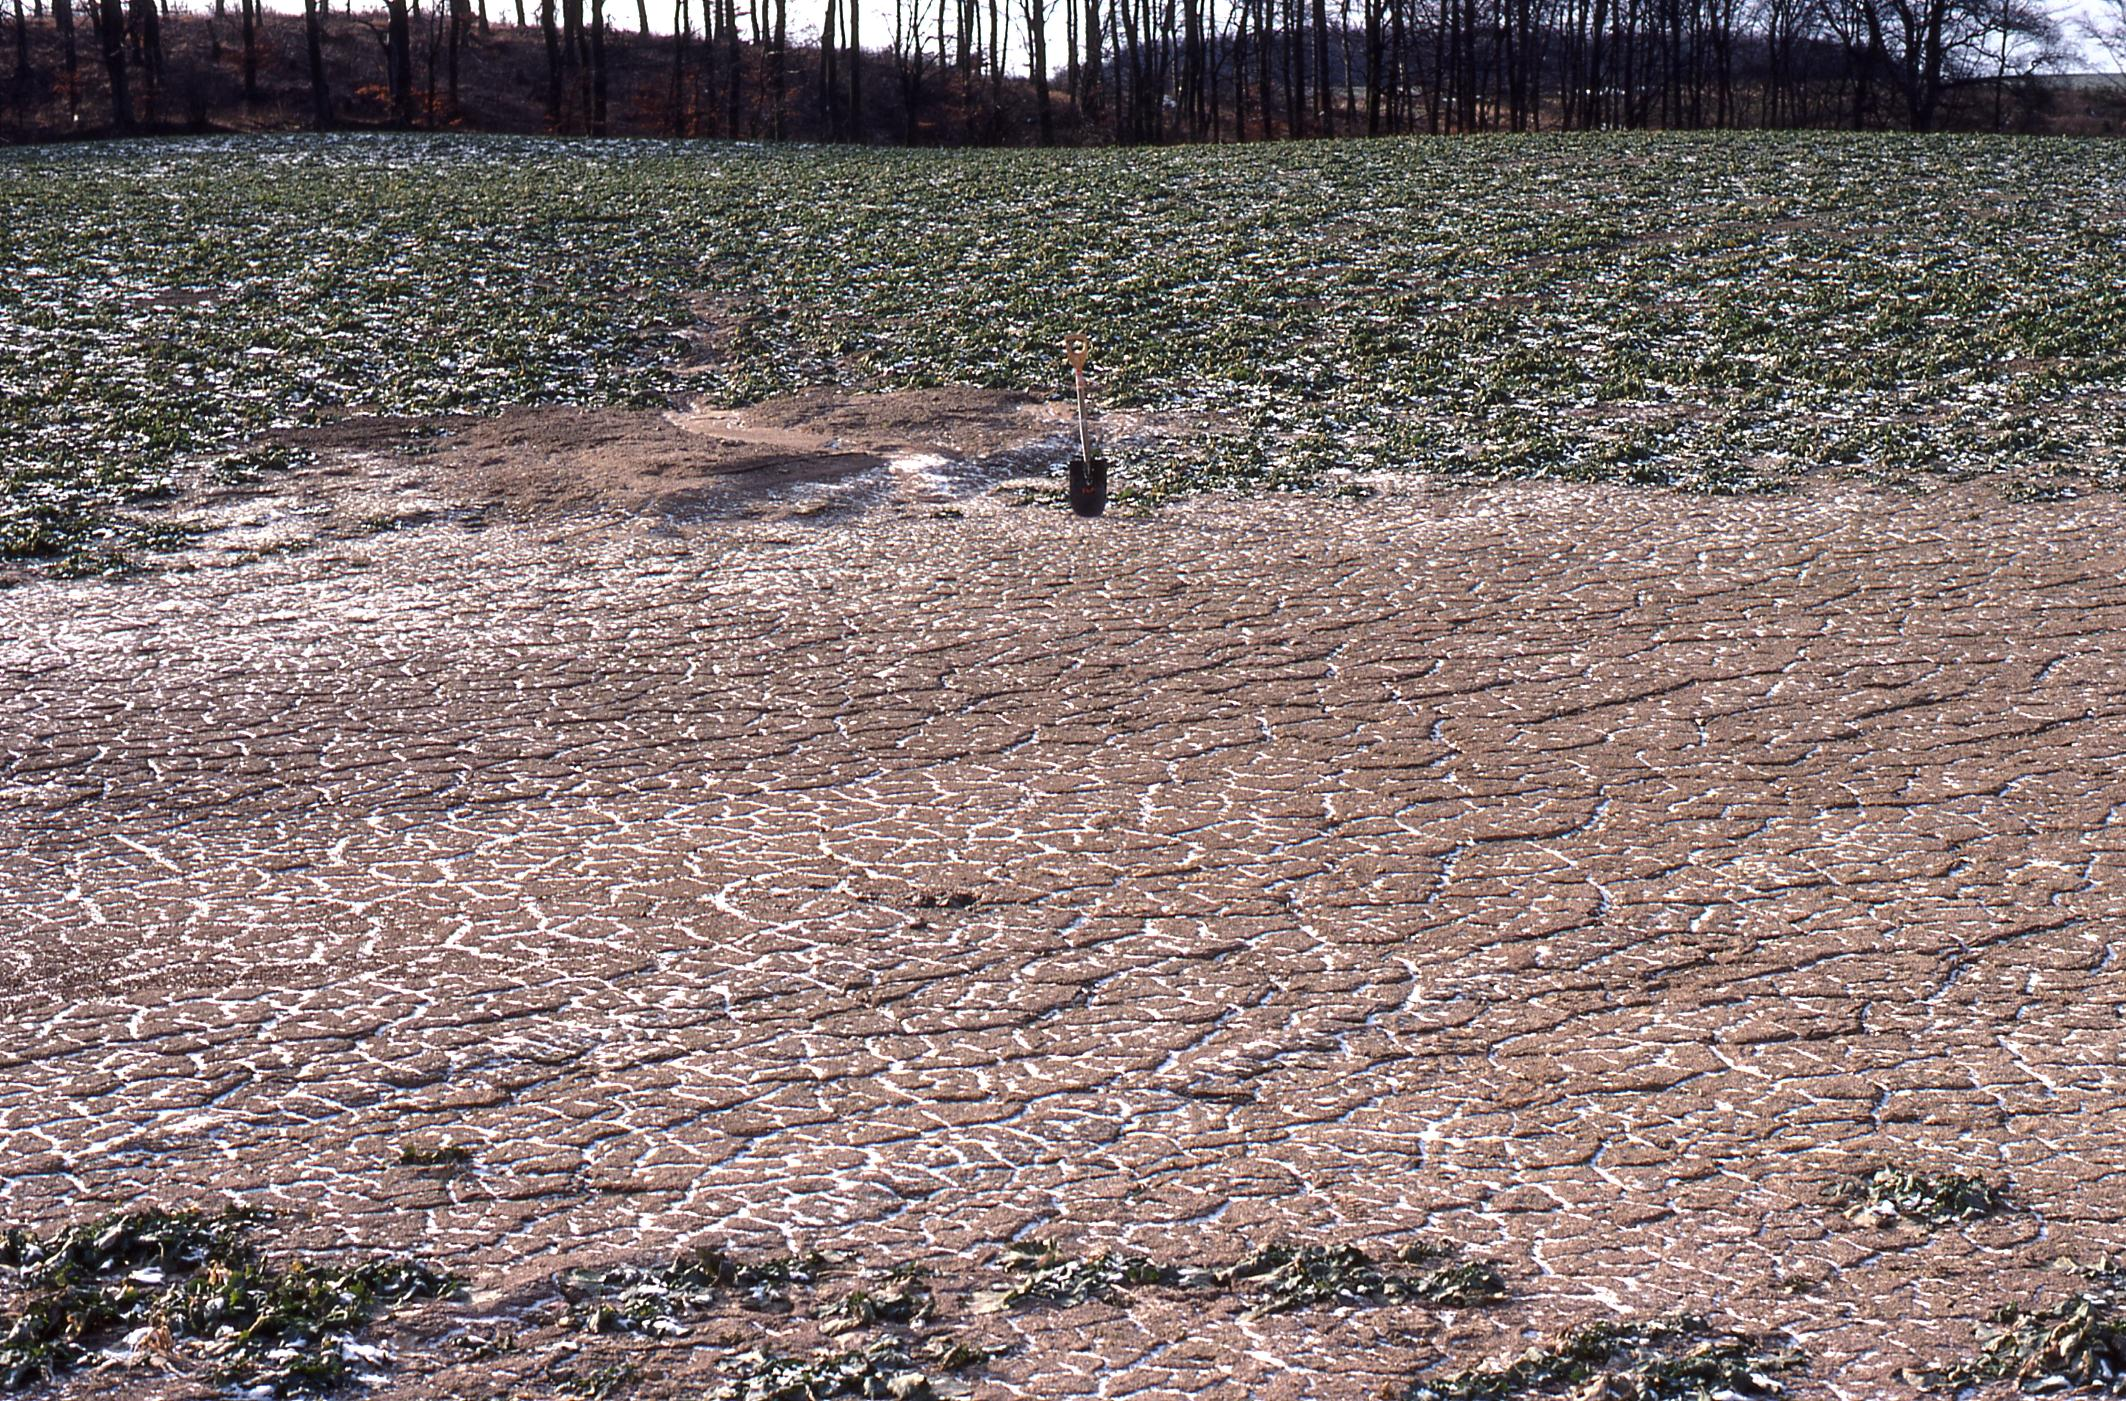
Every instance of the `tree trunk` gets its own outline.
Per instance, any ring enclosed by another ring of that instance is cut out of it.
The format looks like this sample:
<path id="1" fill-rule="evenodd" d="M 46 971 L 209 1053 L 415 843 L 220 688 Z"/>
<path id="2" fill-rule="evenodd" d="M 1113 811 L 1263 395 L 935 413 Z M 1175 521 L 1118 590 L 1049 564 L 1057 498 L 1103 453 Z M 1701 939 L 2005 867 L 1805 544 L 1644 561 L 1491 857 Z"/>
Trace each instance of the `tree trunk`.
<path id="1" fill-rule="evenodd" d="M 1457 28 L 1460 39 L 1460 65 L 1456 80 L 1459 103 L 1459 131 L 1468 132 L 1476 130 L 1479 87 L 1477 75 L 1476 44 L 1477 17 L 1475 0 L 1463 0 Z"/>
<path id="2" fill-rule="evenodd" d="M 141 74 L 144 90 L 143 115 L 145 124 L 152 129 L 160 120 L 159 98 L 162 62 L 159 18 L 154 0 L 133 0 L 130 27 L 134 42 L 136 62 Z"/>
<path id="3" fill-rule="evenodd" d="M 849 138 L 860 142 L 865 139 L 861 113 L 861 93 L 860 0 L 852 0 L 847 9 L 848 65 L 849 79 L 847 112 Z"/>
<path id="4" fill-rule="evenodd" d="M 1084 0 L 1083 20 L 1080 37 L 1082 51 L 1080 72 L 1081 88 L 1076 96 L 1082 125 L 1092 117 L 1095 107 L 1103 60 L 1102 48 L 1103 44 L 1100 21 L 1100 0 Z M 1066 4 L 1075 0 L 1064 0 Z"/>
<path id="5" fill-rule="evenodd" d="M 607 135 L 608 91 L 608 76 L 604 43 L 606 24 L 604 13 L 604 0 L 591 0 L 591 14 L 589 30 L 591 89 L 590 130 L 592 135 L 601 137 Z"/>
<path id="6" fill-rule="evenodd" d="M 1350 0 L 1341 0 L 1338 22 L 1341 85 L 1343 94 L 1343 130 L 1347 134 L 1355 130 L 1357 121 L 1356 88 L 1353 82 L 1354 66 L 1352 60 L 1351 37 Z"/>
<path id="7" fill-rule="evenodd" d="M 1026 0 L 1025 15 L 1029 33 L 1031 75 L 1035 91 L 1039 141 L 1043 147 L 1055 145 L 1045 32 L 1046 20 L 1044 0 Z"/>
<path id="8" fill-rule="evenodd" d="M 426 38 L 425 69 L 426 84 L 423 104 L 424 124 L 431 130 L 435 129 L 439 108 L 437 81 L 437 57 L 442 44 L 444 21 L 442 6 L 445 0 L 433 0 L 429 9 Z"/>
<path id="9" fill-rule="evenodd" d="M 1209 139 L 1211 114 L 1209 38 L 1205 31 L 1209 20 L 1209 7 L 1200 0 L 1184 0 L 1182 28 L 1183 84 L 1186 96 L 1182 106 L 1190 121 L 1191 138 L 1200 141 Z"/>
<path id="10" fill-rule="evenodd" d="M 1078 101 L 1081 79 L 1079 59 L 1079 9 L 1074 0 L 1063 0 L 1062 8 L 1065 21 L 1066 59 L 1066 91 L 1074 104 Z"/>
<path id="11" fill-rule="evenodd" d="M 1403 73 L 1400 16 L 1402 0 L 1379 0 L 1381 67 L 1381 127 L 1383 134 L 1401 131 L 1402 97 L 1400 91 Z"/>
<path id="12" fill-rule="evenodd" d="M 1366 0 L 1364 11 L 1367 103 L 1367 135 L 1377 136 L 1381 133 L 1383 98 L 1383 15 L 1380 0 Z"/>
<path id="13" fill-rule="evenodd" d="M 737 136 L 743 107 L 743 59 L 737 20 L 736 0 L 723 0 L 723 9 L 720 23 L 725 42 L 725 66 L 726 136 Z"/>
<path id="14" fill-rule="evenodd" d="M 574 103 L 576 126 L 587 129 L 590 111 L 589 76 L 584 58 L 583 11 L 582 0 L 562 0 L 561 60 L 564 98 Z M 564 113 L 563 129 L 569 125 Z"/>
<path id="15" fill-rule="evenodd" d="M 821 26 L 820 59 L 821 124 L 829 141 L 836 140 L 840 135 L 838 113 L 840 95 L 838 83 L 836 37 L 838 0 L 827 0 Z"/>
<path id="16" fill-rule="evenodd" d="M 990 51 L 989 56 L 990 78 L 986 119 L 986 139 L 992 143 L 999 141 L 1001 134 L 1002 58 L 1009 12 L 1000 13 L 998 0 L 989 0 L 988 6 Z"/>
<path id="17" fill-rule="evenodd" d="M 334 123 L 322 52 L 322 20 L 319 10 L 320 0 L 305 0 L 306 44 L 314 123 L 317 130 L 329 129 Z"/>
<path id="18" fill-rule="evenodd" d="M 128 87 L 124 41 L 125 20 L 120 0 L 100 0 L 100 35 L 103 57 L 109 79 L 113 122 L 116 129 L 122 132 L 132 131 L 134 123 Z"/>
<path id="19" fill-rule="evenodd" d="M 540 20 L 543 33 L 548 73 L 546 111 L 549 128 L 558 131 L 560 127 L 563 93 L 563 71 L 555 15 L 556 0 L 541 0 Z"/>
<path id="20" fill-rule="evenodd" d="M 163 54 L 160 43 L 160 18 L 154 0 L 135 0 L 132 22 L 140 49 L 141 63 L 148 77 L 151 96 L 164 71 Z"/>
<path id="21" fill-rule="evenodd" d="M 1274 138 L 1274 107 L 1272 53 L 1274 30 L 1270 0 L 1254 0 L 1254 24 L 1258 87 L 1258 106 L 1262 140 L 1267 141 Z M 1250 0 L 1239 0 L 1244 6 Z"/>
<path id="22" fill-rule="evenodd" d="M 1296 22 L 1298 14 L 1297 0 L 1286 0 L 1283 15 L 1281 57 L 1287 137 L 1297 138 L 1304 134 L 1304 66 L 1300 54 L 1300 40 L 1304 27 Z"/>
<path id="23" fill-rule="evenodd" d="M 1237 0 L 1234 12 L 1235 30 L 1232 48 L 1234 80 L 1234 138 L 1237 143 L 1247 141 L 1246 114 L 1248 63 L 1248 27 L 1250 12 L 1246 0 Z"/>
<path id="24" fill-rule="evenodd" d="M 688 0 L 678 0 L 675 7 L 674 60 L 671 95 L 672 133 L 676 138 L 691 135 L 691 124 L 688 120 L 688 90 L 685 61 L 690 34 L 690 20 Z"/>
<path id="25" fill-rule="evenodd" d="M 1929 131 L 1933 129 L 1944 84 L 1945 51 L 1944 34 L 1947 0 L 1928 0 L 1919 89 L 1919 100 L 1914 106 L 1914 131 Z"/>
<path id="26" fill-rule="evenodd" d="M 70 117 L 76 112 L 78 89 L 78 56 L 72 0 L 53 0 L 53 16 L 61 41 Z"/>
<path id="27" fill-rule="evenodd" d="M 1329 75 L 1329 30 L 1327 17 L 1326 0 L 1313 0 L 1316 102 L 1321 122 L 1321 132 L 1326 135 L 1334 135 L 1334 107 Z"/>
<path id="28" fill-rule="evenodd" d="M 449 0 L 449 28 L 447 42 L 447 108 L 450 120 L 454 122 L 460 117 L 460 64 L 465 35 L 469 25 L 469 0 Z"/>
<path id="29" fill-rule="evenodd" d="M 413 75 L 408 0 L 385 0 L 387 16 L 386 56 L 387 60 L 387 85 L 389 89 L 394 124 L 402 128 L 411 127 L 413 102 Z"/>
<path id="30" fill-rule="evenodd" d="M 773 34 L 771 51 L 770 98 L 772 105 L 770 128 L 773 139 L 780 141 L 785 138 L 785 114 L 787 78 L 787 0 L 773 0 Z"/>
<path id="31" fill-rule="evenodd" d="M 257 10 L 257 0 L 240 0 L 242 17 L 243 61 L 242 94 L 248 102 L 256 99 L 257 37 L 260 17 Z M 105 0 L 106 13 L 115 7 L 110 0 Z"/>
<path id="32" fill-rule="evenodd" d="M 1128 58 L 1129 90 L 1126 102 L 1118 90 L 1115 104 L 1118 140 L 1133 143 L 1141 138 L 1144 75 L 1136 10 L 1132 0 L 1122 0 L 1120 11 Z"/>

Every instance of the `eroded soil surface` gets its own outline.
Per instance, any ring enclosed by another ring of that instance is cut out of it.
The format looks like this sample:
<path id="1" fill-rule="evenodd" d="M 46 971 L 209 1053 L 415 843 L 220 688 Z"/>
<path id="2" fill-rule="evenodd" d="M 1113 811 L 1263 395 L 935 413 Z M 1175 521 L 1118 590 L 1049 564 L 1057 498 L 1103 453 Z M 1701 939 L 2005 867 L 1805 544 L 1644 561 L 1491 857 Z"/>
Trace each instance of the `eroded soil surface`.
<path id="1" fill-rule="evenodd" d="M 441 521 L 472 531 L 499 522 L 558 524 L 619 517 L 656 523 L 842 516 L 882 506 L 947 503 L 986 492 L 1021 473 L 1037 479 L 1073 452 L 1074 424 L 1068 407 L 1009 392 L 950 387 L 865 394 L 810 390 L 734 410 L 520 407 L 493 415 L 347 419 L 335 424 L 263 435 L 255 445 L 301 464 L 235 481 L 200 479 L 171 499 L 132 510 L 143 522 L 192 535 L 191 563 L 228 562 Z"/>
<path id="2" fill-rule="evenodd" d="M 970 1376 L 978 1396 L 1376 1397 L 1427 1371 L 1479 1366 L 1563 1325 L 1691 1309 L 1805 1349 L 1799 1395 L 1909 1395 L 1900 1370 L 1953 1359 L 1997 1303 L 2059 1293 L 2053 1259 L 2126 1248 L 2125 897 L 2126 615 L 2121 502 L 2007 503 L 1988 490 L 1711 500 L 1603 488 L 1191 503 L 1093 522 L 979 493 L 948 509 L 910 495 L 851 520 L 606 516 L 434 518 L 228 567 L 1 591 L 0 1217 L 50 1227 L 138 1201 L 259 1205 L 301 1247 L 415 1250 L 468 1276 L 474 1292 L 405 1315 L 378 1396 L 581 1396 L 626 1358 L 640 1396 L 695 1395 L 746 1346 L 810 1347 L 813 1292 L 789 1316 L 730 1310 L 675 1343 L 569 1334 L 559 1317 L 557 1270 L 660 1260 L 682 1241 L 929 1264 L 944 1320 L 1005 1354 Z M 1505 1305 L 1447 1311 L 1414 1302 L 1247 1317 L 1245 1300 L 1148 1287 L 1132 1300 L 972 1315 L 1004 1242 L 1028 1236 L 1221 1265 L 1266 1241 L 1453 1242 L 1507 1279 Z M 1823 1189 L 1881 1161 L 1985 1175 L 2009 1208 L 1963 1224 L 1858 1224 L 1824 1202 Z M 141 1370 L 77 1378 L 69 1395 L 192 1396 L 200 1381 Z M 463 1163 L 410 1165 L 408 1143 L 463 1145 Z"/>

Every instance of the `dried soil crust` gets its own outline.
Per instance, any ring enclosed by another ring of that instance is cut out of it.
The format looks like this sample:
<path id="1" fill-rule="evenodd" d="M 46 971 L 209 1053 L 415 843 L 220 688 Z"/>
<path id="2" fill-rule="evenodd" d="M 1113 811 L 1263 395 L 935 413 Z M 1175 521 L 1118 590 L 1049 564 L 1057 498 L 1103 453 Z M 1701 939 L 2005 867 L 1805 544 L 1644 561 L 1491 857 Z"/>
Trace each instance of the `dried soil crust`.
<path id="1" fill-rule="evenodd" d="M 315 464 L 243 485 L 193 493 L 174 514 L 206 531 L 208 552 L 242 553 L 444 519 L 463 523 L 647 516 L 681 521 L 720 517 L 810 516 L 878 506 L 952 502 L 1068 454 L 1069 419 L 1065 408 L 1008 392 L 957 387 L 861 395 L 815 389 L 730 412 L 524 407 L 485 418 L 360 419 L 280 435 L 285 443 L 317 453 Z"/>
<path id="2" fill-rule="evenodd" d="M 2125 1250 L 2126 820 L 2116 775 L 2126 720 L 2126 502 L 2006 503 L 1989 490 L 1711 500 L 1609 488 L 1527 488 L 1325 500 L 1203 501 L 1092 522 L 1046 510 L 872 512 L 827 532 L 753 520 L 575 530 L 440 522 L 228 569 L 32 584 L 8 594 L 0 648 L 0 1220 L 55 1224 L 136 1201 L 246 1199 L 314 1247 L 417 1247 L 473 1279 L 471 1301 L 425 1308 L 401 1335 L 381 1398 L 544 1397 L 635 1345 L 592 1337 L 571 1360 L 551 1310 L 553 1269 L 655 1257 L 690 1238 L 763 1254 L 806 1245 L 933 1265 L 946 1321 L 1002 1348 L 976 1395 L 1370 1399 L 1428 1367 L 1470 1367 L 1566 1324 L 1687 1309 L 1797 1340 L 1814 1358 L 1800 1397 L 1899 1398 L 1901 1369 L 1968 1353 L 1974 1325 L 2005 1299 L 2060 1296 L 2054 1257 Z M 1249 1322 L 1242 1300 L 1145 1291 L 1138 1303 L 971 1317 L 1000 1241 L 1047 1234 L 1179 1260 L 1228 1262 L 1280 1234 L 1388 1248 L 1422 1234 L 1498 1264 L 1516 1295 L 1498 1310 L 1315 1309 Z M 1883 1158 L 2005 1181 L 2011 1212 L 1933 1231 L 1854 1225 L 1821 1201 L 1821 1187 Z M 678 1345 L 638 1348 L 644 1398 L 686 1396 L 741 1346 L 809 1347 L 808 1296 L 793 1318 L 728 1311 Z M 69 1397 L 196 1397 L 200 1386 L 109 1371 L 71 1384 Z M 457 1173 L 396 1165 L 413 1137 L 469 1145 Z M 480 1318 L 524 1346 L 485 1360 L 441 1340 Z"/>

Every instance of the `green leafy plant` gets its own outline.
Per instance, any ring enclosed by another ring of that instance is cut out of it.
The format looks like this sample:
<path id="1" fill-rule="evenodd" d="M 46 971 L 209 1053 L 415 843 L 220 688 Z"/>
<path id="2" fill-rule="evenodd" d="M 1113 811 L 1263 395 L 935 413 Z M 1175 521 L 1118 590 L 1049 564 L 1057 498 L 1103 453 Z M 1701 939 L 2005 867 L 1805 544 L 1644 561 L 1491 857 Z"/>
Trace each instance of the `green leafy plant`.
<path id="1" fill-rule="evenodd" d="M 2008 1304 L 1997 1310 L 1978 1331 L 1980 1346 L 1976 1355 L 1935 1372 L 1915 1374 L 1911 1379 L 1929 1387 L 1957 1389 L 1985 1382 L 2007 1382 L 2034 1393 L 2126 1396 L 2126 1267 L 2107 1258 L 2089 1266 L 2064 1265 L 2088 1282 L 2084 1288 L 2048 1308 Z"/>
<path id="2" fill-rule="evenodd" d="M 921 1401 L 939 1395 L 946 1376 L 980 1366 L 994 1354 L 950 1335 L 939 1335 L 912 1350 L 897 1340 L 883 1340 L 858 1348 L 820 1351 L 805 1357 L 782 1356 L 758 1350 L 739 1355 L 731 1364 L 733 1374 L 712 1394 L 717 1401 L 821 1401 L 835 1397 L 891 1398 L 895 1401 Z"/>
<path id="3" fill-rule="evenodd" d="M 856 1288 L 821 1312 L 821 1330 L 830 1337 L 867 1328 L 881 1322 L 918 1326 L 930 1318 L 936 1310 L 936 1301 L 921 1266 L 905 1263 L 888 1270 L 884 1282 L 873 1288 Z"/>
<path id="4" fill-rule="evenodd" d="M 1504 1280 L 1490 1264 L 1454 1260 L 1450 1252 L 1422 1245 L 1405 1247 L 1396 1257 L 1404 1264 L 1425 1267 L 1400 1271 L 1385 1267 L 1356 1246 L 1300 1245 L 1282 1242 L 1260 1249 L 1236 1264 L 1213 1274 L 1217 1283 L 1228 1286 L 1244 1283 L 1261 1297 L 1249 1314 L 1250 1318 L 1317 1304 L 1337 1302 L 1421 1302 L 1445 1306 L 1464 1306 L 1494 1302 L 1506 1296 Z"/>
<path id="5" fill-rule="evenodd" d="M 374 1260 L 328 1269 L 299 1260 L 277 1264 L 258 1255 L 245 1239 L 254 1216 L 151 1210 L 113 1216 L 42 1237 L 19 1227 L 0 1234 L 0 1264 L 12 1272 L 12 1303 L 0 1322 L 0 1389 L 18 1389 L 57 1378 L 108 1349 L 198 1360 L 219 1382 L 283 1396 L 319 1393 L 384 1360 L 382 1349 L 358 1341 L 359 1331 L 385 1311 L 413 1301 L 443 1296 L 458 1287 L 454 1278 L 411 1258 Z"/>
<path id="6" fill-rule="evenodd" d="M 688 1318 L 708 1310 L 728 1294 L 743 1308 L 763 1312 L 789 1312 L 791 1285 L 809 1285 L 834 1269 L 832 1262 L 818 1253 L 746 1262 L 710 1246 L 684 1251 L 668 1265 L 654 1268 L 623 1267 L 567 1272 L 560 1281 L 574 1326 L 588 1332 L 635 1332 L 674 1338 L 688 1332 Z"/>
<path id="7" fill-rule="evenodd" d="M 1570 1395 L 1612 1401 L 1713 1401 L 1780 1396 L 1785 1390 L 1777 1375 L 1803 1365 L 1798 1351 L 1772 1348 L 1751 1335 L 1716 1330 L 1697 1316 L 1680 1314 L 1648 1322 L 1591 1324 L 1567 1332 L 1547 1346 L 1531 1348 L 1512 1363 L 1491 1369 L 1466 1371 L 1414 1384 L 1406 1393 L 1407 1401 L 1501 1401 L 1505 1398 Z"/>
<path id="8" fill-rule="evenodd" d="M 640 1369 L 632 1363 L 615 1362 L 601 1365 L 586 1372 L 565 1370 L 550 1375 L 558 1391 L 565 1395 L 584 1398 L 588 1401 L 608 1401 L 630 1389 L 642 1376 Z"/>
<path id="9" fill-rule="evenodd" d="M 2003 1193 L 1979 1175 L 1930 1172 L 1882 1163 L 1828 1189 L 1826 1195 L 1841 1206 L 1844 1217 L 1863 1225 L 1887 1225 L 1901 1220 L 1927 1224 L 1962 1221 L 1990 1215 L 2006 1205 Z"/>
<path id="10" fill-rule="evenodd" d="M 1140 1255 L 1106 1251 L 1089 1257 L 1070 1256 L 1054 1241 L 1020 1241 L 1006 1246 L 1003 1261 L 1005 1268 L 1019 1276 L 1017 1283 L 979 1299 L 976 1310 L 988 1313 L 1011 1308 L 1026 1302 L 1042 1302 L 1066 1307 L 1091 1301 L 1113 1302 L 1125 1298 L 1131 1287 L 1175 1283 L 1183 1276 Z"/>
<path id="11" fill-rule="evenodd" d="M 474 1152 L 470 1146 L 446 1140 L 412 1140 L 400 1145 L 396 1160 L 399 1166 L 453 1169 L 467 1165 L 473 1160 Z"/>

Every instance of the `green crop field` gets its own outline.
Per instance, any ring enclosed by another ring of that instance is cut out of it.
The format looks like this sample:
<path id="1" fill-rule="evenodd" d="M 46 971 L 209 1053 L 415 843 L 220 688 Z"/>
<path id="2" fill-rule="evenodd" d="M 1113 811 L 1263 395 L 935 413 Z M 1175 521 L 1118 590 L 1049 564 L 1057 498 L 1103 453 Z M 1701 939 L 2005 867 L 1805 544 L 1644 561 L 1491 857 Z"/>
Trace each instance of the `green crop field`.
<path id="1" fill-rule="evenodd" d="M 0 153 L 0 556 L 45 558 L 70 571 L 119 567 L 159 538 L 120 507 L 193 471 L 263 471 L 275 458 L 248 441 L 262 429 L 362 413 L 481 411 L 529 401 L 663 404 L 697 316 L 725 324 L 721 357 L 685 389 L 731 404 L 816 382 L 866 388 L 961 383 L 1062 391 L 1061 336 L 1090 331 L 1106 403 L 1142 408 L 1152 429 L 1118 448 L 1122 478 L 1143 501 L 1195 490 L 1356 489 L 1348 474 L 1403 468 L 1473 478 L 1616 479 L 1710 491 L 1772 490 L 1824 469 L 1902 484 L 1988 474 L 2023 494 L 2117 486 L 2126 459 L 2126 146 L 2086 141 L 1805 135 L 1496 137 L 1110 152 L 912 152 L 487 138 L 303 137 L 169 141 Z"/>

